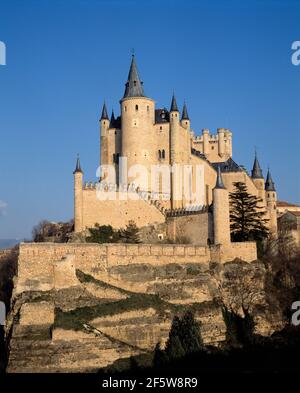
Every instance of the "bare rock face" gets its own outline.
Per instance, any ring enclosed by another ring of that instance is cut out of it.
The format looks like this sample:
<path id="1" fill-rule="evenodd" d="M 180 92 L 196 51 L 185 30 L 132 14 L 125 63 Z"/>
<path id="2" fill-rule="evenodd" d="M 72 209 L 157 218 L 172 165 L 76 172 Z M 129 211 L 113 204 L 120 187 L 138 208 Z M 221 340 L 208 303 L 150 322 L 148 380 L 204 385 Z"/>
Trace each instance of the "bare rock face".
<path id="1" fill-rule="evenodd" d="M 264 310 L 257 314 L 257 328 L 260 333 L 269 334 L 279 325 L 280 316 L 272 314 L 273 321 L 268 320 L 264 295 L 264 268 L 261 263 L 251 264 L 238 261 L 222 265 L 218 264 L 177 263 L 150 265 L 142 263 L 109 267 L 95 278 L 91 273 L 76 269 L 74 261 L 71 256 L 54 264 L 54 284 L 51 290 L 30 290 L 15 294 L 12 301 L 13 307 L 6 328 L 6 336 L 11 336 L 8 372 L 94 372 L 117 361 L 139 355 L 145 355 L 145 362 L 151 362 L 153 349 L 158 342 L 166 342 L 173 317 L 191 309 L 201 324 L 201 333 L 205 343 L 218 346 L 225 340 L 226 328 L 222 314 L 222 304 L 232 308 L 239 312 L 244 305 L 253 310 L 257 308 Z"/>

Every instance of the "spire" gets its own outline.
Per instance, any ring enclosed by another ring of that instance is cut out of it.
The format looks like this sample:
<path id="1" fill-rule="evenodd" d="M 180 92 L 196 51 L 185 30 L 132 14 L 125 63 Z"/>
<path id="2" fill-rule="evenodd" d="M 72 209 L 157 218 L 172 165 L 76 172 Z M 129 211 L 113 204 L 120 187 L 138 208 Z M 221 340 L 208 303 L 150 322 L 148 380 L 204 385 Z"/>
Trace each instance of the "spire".
<path id="1" fill-rule="evenodd" d="M 216 186 L 215 184 L 215 189 L 226 189 L 226 187 L 224 185 L 222 178 L 221 172 L 220 165 L 218 165 L 217 175 Z"/>
<path id="2" fill-rule="evenodd" d="M 144 97 L 143 84 L 139 77 L 134 55 L 132 55 L 132 59 L 128 76 L 128 79 L 125 85 L 125 90 L 123 98 L 130 97 Z"/>
<path id="3" fill-rule="evenodd" d="M 265 190 L 268 191 L 276 191 L 274 182 L 273 182 L 270 171 L 268 168 L 267 178 L 266 179 L 265 186 Z"/>
<path id="4" fill-rule="evenodd" d="M 252 171 L 251 173 L 251 177 L 254 179 L 262 179 L 264 178 L 262 172 L 262 170 L 259 164 L 257 157 L 257 153 L 255 151 L 255 158 Z"/>
<path id="5" fill-rule="evenodd" d="M 171 105 L 170 112 L 175 111 L 179 112 L 176 100 L 174 93 L 173 93 Z"/>
<path id="6" fill-rule="evenodd" d="M 111 129 L 114 125 L 115 121 L 114 111 L 112 108 L 112 111 L 110 121 L 110 127 Z"/>
<path id="7" fill-rule="evenodd" d="M 189 116 L 188 115 L 186 103 L 184 102 L 182 114 L 182 116 L 181 120 L 189 120 Z"/>
<path id="8" fill-rule="evenodd" d="M 79 154 L 77 154 L 76 168 L 75 169 L 73 173 L 73 174 L 78 173 L 78 172 L 83 173 L 80 165 L 80 161 Z"/>
<path id="9" fill-rule="evenodd" d="M 108 120 L 109 120 L 109 119 L 108 115 L 105 101 L 104 100 L 103 109 L 102 107 L 102 112 L 100 120 L 105 120 L 103 119 Z"/>

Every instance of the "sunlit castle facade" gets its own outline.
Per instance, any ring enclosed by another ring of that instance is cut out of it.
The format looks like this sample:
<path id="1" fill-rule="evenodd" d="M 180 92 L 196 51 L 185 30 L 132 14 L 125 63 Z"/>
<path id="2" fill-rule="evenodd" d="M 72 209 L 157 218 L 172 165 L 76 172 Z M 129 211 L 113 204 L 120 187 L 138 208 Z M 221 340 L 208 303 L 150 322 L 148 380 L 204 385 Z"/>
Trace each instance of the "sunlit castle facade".
<path id="1" fill-rule="evenodd" d="M 219 127 L 215 135 L 205 128 L 200 136 L 195 135 L 185 102 L 180 112 L 174 93 L 169 108 L 155 108 L 155 100 L 145 95 L 143 83 L 139 76 L 134 55 L 133 55 L 123 97 L 120 101 L 120 115 L 116 117 L 113 111 L 109 118 L 107 107 L 104 103 L 100 120 L 100 168 L 98 181 L 94 183 L 83 183 L 83 173 L 78 159 L 74 173 L 75 181 L 75 231 L 80 232 L 98 223 L 103 226 L 109 224 L 116 228 L 124 227 L 130 220 L 134 220 L 139 227 L 166 222 L 167 217 L 183 216 L 211 211 L 213 224 L 213 243 L 230 242 L 228 194 L 233 190 L 233 183 L 239 181 L 247 184 L 248 192 L 261 198 L 262 204 L 266 208 L 270 228 L 273 232 L 277 232 L 276 191 L 269 170 L 265 181 L 257 157 L 255 157 L 253 168 L 250 175 L 233 160 L 233 140 L 231 130 Z"/>

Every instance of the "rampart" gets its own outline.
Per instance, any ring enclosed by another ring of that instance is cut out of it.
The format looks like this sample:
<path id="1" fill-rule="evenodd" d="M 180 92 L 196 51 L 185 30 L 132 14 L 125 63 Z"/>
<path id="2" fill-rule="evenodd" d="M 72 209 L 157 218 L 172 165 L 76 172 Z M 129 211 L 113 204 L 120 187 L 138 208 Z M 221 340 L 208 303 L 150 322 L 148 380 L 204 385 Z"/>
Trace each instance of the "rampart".
<path id="1" fill-rule="evenodd" d="M 223 263 L 238 258 L 251 262 L 257 258 L 255 243 L 249 242 L 247 243 L 232 243 L 226 247 L 221 245 L 210 247 L 206 246 L 157 244 L 122 244 L 66 243 L 62 244 L 56 243 L 21 243 L 19 251 L 18 274 L 18 278 L 15 290 L 17 294 L 24 291 L 37 290 L 52 290 L 55 286 L 55 276 L 57 269 L 57 262 L 61 261 L 70 255 L 74 255 L 73 260 L 74 268 L 91 274 L 96 278 L 101 278 L 111 268 L 115 266 L 124 266 L 140 264 L 159 265 L 164 265 L 173 263 L 183 264 L 187 263 L 206 264 L 210 262 L 218 262 Z"/>

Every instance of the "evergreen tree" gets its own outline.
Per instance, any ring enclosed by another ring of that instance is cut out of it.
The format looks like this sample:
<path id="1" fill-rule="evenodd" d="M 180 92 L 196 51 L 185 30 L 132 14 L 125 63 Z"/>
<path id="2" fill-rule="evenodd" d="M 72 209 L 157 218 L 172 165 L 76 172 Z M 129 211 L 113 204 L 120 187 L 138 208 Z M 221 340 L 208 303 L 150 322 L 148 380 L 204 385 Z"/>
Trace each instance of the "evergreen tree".
<path id="1" fill-rule="evenodd" d="M 260 241 L 267 237 L 269 233 L 266 225 L 268 221 L 265 217 L 266 212 L 262 209 L 264 208 L 258 205 L 263 201 L 256 196 L 248 193 L 246 184 L 242 182 L 234 182 L 235 189 L 233 193 L 232 191 L 229 196 L 230 202 L 230 223 L 231 237 L 232 241 L 248 241 L 253 240 Z"/>
<path id="2" fill-rule="evenodd" d="M 100 226 L 97 222 L 94 228 L 89 228 L 90 235 L 86 239 L 87 242 L 96 243 L 113 243 L 118 241 L 119 239 L 119 233 L 113 229 L 111 225 L 104 225 Z"/>
<path id="3" fill-rule="evenodd" d="M 192 312 L 191 311 L 187 311 L 181 320 L 181 328 L 179 337 L 181 341 L 182 346 L 186 354 L 201 350 L 203 346 L 203 341 L 200 332 L 200 322 L 196 321 Z"/>
<path id="4" fill-rule="evenodd" d="M 121 238 L 122 242 L 127 243 L 140 243 L 140 241 L 139 230 L 134 221 L 130 220 L 125 229 L 121 231 Z"/>
<path id="5" fill-rule="evenodd" d="M 157 343 L 155 347 L 153 361 L 153 366 L 157 368 L 158 368 L 165 365 L 168 361 L 168 357 L 165 351 L 161 349 L 161 344 L 159 343 Z"/>
<path id="6" fill-rule="evenodd" d="M 226 339 L 227 343 L 231 346 L 236 346 L 247 345 L 253 343 L 254 339 L 254 335 L 255 323 L 253 318 L 249 311 L 243 308 L 244 317 L 241 316 L 234 312 L 229 310 L 225 307 L 222 308 L 223 317 L 226 327 Z"/>
<path id="7" fill-rule="evenodd" d="M 203 347 L 203 342 L 200 331 L 200 324 L 194 319 L 194 315 L 191 311 L 187 311 L 180 320 L 176 315 L 173 320 L 171 328 L 169 333 L 169 337 L 166 346 L 166 352 L 170 360 L 171 359 L 183 356 L 187 354 L 201 350 Z"/>

